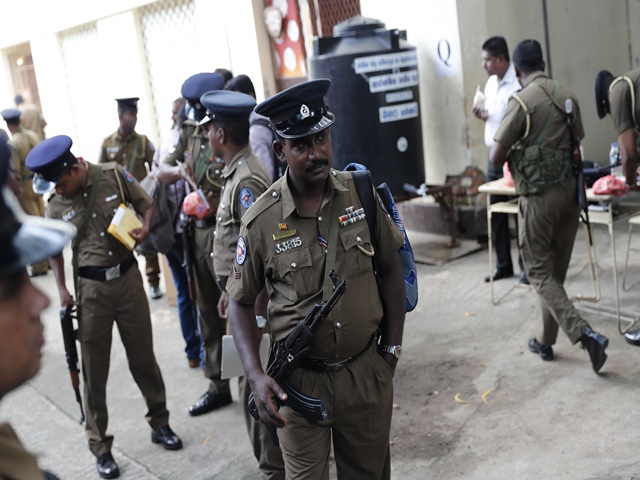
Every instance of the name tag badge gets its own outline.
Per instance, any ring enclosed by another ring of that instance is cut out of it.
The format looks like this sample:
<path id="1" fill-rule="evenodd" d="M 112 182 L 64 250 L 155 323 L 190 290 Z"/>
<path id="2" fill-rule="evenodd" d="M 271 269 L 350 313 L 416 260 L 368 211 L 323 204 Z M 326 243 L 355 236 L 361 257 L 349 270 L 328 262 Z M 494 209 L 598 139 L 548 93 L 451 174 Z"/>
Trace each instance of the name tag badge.
<path id="1" fill-rule="evenodd" d="M 113 201 L 117 199 L 118 199 L 118 194 L 114 194 L 114 195 L 109 196 L 105 198 L 105 202 L 108 203 Z"/>
<path id="2" fill-rule="evenodd" d="M 302 241 L 300 237 L 296 237 L 274 245 L 275 251 L 276 254 L 280 254 L 292 249 L 302 246 Z"/>
<path id="3" fill-rule="evenodd" d="M 282 239 L 294 236 L 298 233 L 296 229 L 291 229 L 289 230 L 283 231 L 278 233 L 274 233 L 272 237 L 274 241 L 282 240 Z"/>
<path id="4" fill-rule="evenodd" d="M 69 209 L 63 212 L 61 216 L 62 220 L 69 222 L 73 217 L 74 218 L 76 214 L 74 209 L 72 208 Z"/>

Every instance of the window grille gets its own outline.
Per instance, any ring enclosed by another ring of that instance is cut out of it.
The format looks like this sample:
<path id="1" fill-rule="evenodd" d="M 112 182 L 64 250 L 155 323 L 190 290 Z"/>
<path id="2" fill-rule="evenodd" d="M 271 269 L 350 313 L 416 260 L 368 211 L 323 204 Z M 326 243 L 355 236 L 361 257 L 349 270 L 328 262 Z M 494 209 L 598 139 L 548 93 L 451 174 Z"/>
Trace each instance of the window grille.
<path id="1" fill-rule="evenodd" d="M 140 9 L 140 20 L 149 78 L 158 131 L 162 135 L 171 125 L 171 110 L 173 100 L 179 97 L 182 84 L 187 77 L 200 71 L 195 70 L 199 64 L 197 60 L 203 53 L 202 46 L 197 42 L 196 31 L 196 8 L 193 0 L 162 0 L 146 5 Z"/>

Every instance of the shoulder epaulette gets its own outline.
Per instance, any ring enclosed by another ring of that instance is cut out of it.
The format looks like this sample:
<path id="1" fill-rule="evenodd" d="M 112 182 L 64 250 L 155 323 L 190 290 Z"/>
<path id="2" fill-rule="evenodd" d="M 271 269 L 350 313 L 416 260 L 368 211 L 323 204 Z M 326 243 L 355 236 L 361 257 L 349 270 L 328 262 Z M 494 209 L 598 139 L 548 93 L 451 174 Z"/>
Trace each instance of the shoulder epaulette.
<path id="1" fill-rule="evenodd" d="M 259 215 L 276 203 L 280 201 L 281 197 L 280 185 L 281 181 L 277 181 L 269 187 L 254 203 L 248 211 L 243 216 L 242 220 L 247 226 Z"/>

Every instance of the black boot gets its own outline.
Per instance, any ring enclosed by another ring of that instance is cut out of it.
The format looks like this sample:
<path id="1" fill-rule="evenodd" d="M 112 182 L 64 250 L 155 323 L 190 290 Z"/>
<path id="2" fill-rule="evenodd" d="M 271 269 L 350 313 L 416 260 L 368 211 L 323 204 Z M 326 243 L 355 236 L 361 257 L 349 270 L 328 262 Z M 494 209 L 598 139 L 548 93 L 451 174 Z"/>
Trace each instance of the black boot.
<path id="1" fill-rule="evenodd" d="M 605 351 L 609 342 L 607 338 L 600 334 L 594 331 L 589 327 L 584 327 L 583 334 L 580 338 L 582 345 L 589 353 L 594 372 L 598 373 L 601 368 L 604 364 L 607 358 Z"/>
<path id="2" fill-rule="evenodd" d="M 99 474 L 101 478 L 107 479 L 111 479 L 119 477 L 120 472 L 118 466 L 115 461 L 110 451 L 106 453 L 101 455 L 97 459 L 96 467 Z"/>

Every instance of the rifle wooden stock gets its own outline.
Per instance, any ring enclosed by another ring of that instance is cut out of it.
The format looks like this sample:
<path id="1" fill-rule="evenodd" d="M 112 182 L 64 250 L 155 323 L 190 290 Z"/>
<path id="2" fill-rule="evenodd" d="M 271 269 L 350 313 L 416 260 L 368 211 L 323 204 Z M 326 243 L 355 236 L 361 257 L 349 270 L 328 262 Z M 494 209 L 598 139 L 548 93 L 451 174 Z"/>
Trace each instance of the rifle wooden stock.
<path id="1" fill-rule="evenodd" d="M 72 385 L 76 399 L 80 407 L 81 416 L 80 421 L 81 425 L 84 422 L 85 418 L 79 386 L 80 385 L 78 363 L 78 356 L 77 349 L 75 344 L 77 335 L 73 325 L 72 307 L 68 307 L 60 310 L 60 315 L 63 339 L 65 350 L 65 355 Z"/>

